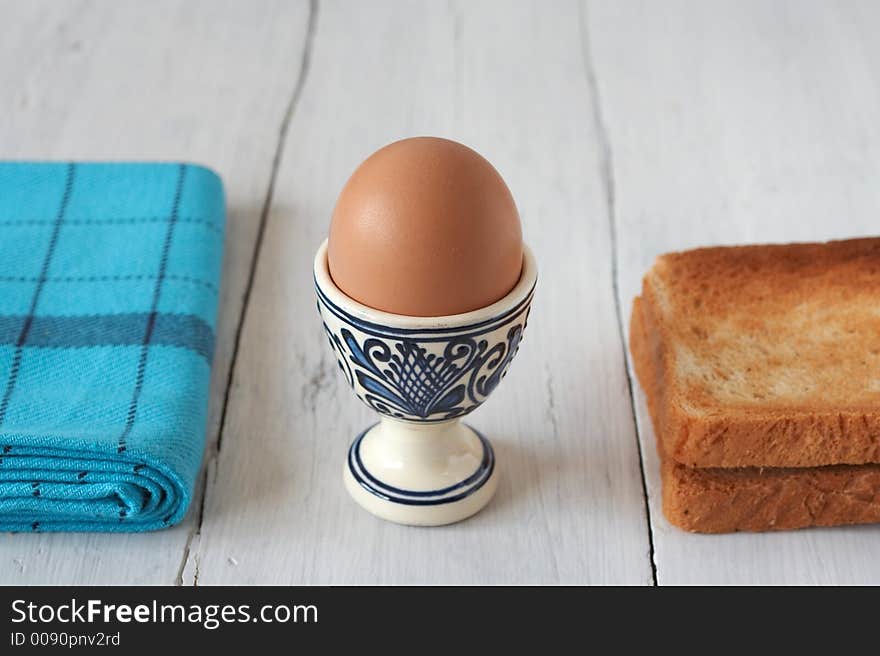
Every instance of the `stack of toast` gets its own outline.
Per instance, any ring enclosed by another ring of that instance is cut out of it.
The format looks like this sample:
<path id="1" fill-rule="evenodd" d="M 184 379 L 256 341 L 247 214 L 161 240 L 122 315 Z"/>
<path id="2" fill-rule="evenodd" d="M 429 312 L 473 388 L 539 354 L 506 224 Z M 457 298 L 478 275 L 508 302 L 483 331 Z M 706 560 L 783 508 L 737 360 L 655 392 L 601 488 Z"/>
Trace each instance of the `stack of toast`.
<path id="1" fill-rule="evenodd" d="M 642 295 L 634 300 L 629 341 L 636 372 L 647 398 L 661 461 L 664 512 L 670 522 L 689 531 L 714 533 L 880 522 L 880 238 L 822 243 L 706 248 L 661 256 L 644 279 Z"/>

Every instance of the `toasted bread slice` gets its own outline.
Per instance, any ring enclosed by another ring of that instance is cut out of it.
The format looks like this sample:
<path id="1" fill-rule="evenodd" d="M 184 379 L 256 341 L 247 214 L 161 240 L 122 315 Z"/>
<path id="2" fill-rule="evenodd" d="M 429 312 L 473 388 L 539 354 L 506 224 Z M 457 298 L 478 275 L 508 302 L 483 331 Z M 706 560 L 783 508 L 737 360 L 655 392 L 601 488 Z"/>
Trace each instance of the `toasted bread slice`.
<path id="1" fill-rule="evenodd" d="M 663 511 L 670 523 L 689 531 L 703 533 L 724 533 L 740 531 L 765 531 L 880 522 L 880 465 L 844 465 L 804 468 L 764 468 L 698 469 L 679 464 L 661 455 L 661 468 Z"/>
<path id="2" fill-rule="evenodd" d="M 860 239 L 825 243 L 706 248 L 661 256 L 644 279 L 642 296 L 634 303 L 630 340 L 636 371 L 647 393 L 658 440 L 667 459 L 698 468 L 803 467 L 880 462 L 880 239 Z"/>
<path id="3" fill-rule="evenodd" d="M 636 372 L 644 388 L 660 455 L 664 514 L 672 524 L 689 531 L 705 533 L 778 530 L 818 526 L 880 522 L 880 464 L 823 466 L 798 468 L 754 467 L 732 468 L 693 468 L 675 461 L 665 453 L 661 426 L 665 423 L 666 391 L 657 364 L 661 362 L 659 341 L 645 329 L 643 302 L 636 298 L 633 312 L 630 339 Z"/>

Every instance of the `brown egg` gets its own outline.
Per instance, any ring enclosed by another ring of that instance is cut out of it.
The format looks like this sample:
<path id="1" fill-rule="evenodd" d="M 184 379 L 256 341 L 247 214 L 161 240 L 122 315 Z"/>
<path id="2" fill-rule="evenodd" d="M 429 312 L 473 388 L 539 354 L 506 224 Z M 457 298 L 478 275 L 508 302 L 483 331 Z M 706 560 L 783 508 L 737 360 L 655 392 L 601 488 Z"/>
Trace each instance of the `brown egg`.
<path id="1" fill-rule="evenodd" d="M 391 313 L 414 316 L 438 316 L 462 313 L 486 306 L 504 297 L 519 281 L 523 256 L 521 225 L 516 205 L 506 184 L 491 164 L 474 150 L 451 140 L 420 136 L 395 142 L 374 153 L 357 168 L 340 194 L 332 218 L 328 249 L 330 276 L 343 293 L 366 306 Z"/>

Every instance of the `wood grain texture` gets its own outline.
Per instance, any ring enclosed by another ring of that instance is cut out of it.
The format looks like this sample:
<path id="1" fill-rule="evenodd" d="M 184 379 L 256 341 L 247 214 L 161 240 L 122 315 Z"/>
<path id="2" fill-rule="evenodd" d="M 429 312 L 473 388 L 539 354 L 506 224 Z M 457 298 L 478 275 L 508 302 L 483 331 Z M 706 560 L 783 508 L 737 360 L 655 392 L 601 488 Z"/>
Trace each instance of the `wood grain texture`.
<path id="1" fill-rule="evenodd" d="M 209 442 L 216 440 L 233 346 L 258 227 L 285 109 L 295 84 L 306 33 L 308 4 L 279 2 L 176 2 L 143 3 L 136 0 L 92 2 L 18 2 L 0 1 L 0 22 L 5 26 L 0 44 L 0 156 L 11 159 L 190 160 L 214 167 L 225 180 L 229 210 L 223 287 L 212 385 Z M 191 534 L 196 530 L 200 504 L 197 498 L 185 522 L 174 529 L 145 535 L 5 534 L 0 541 L 0 584 L 75 583 L 172 584 L 177 579 Z"/>
<path id="2" fill-rule="evenodd" d="M 612 162 L 620 299 L 627 319 L 642 276 L 659 253 L 702 245 L 813 240 L 876 234 L 880 225 L 880 128 L 875 118 L 880 112 L 880 78 L 878 74 L 880 6 L 869 2 L 736 2 L 591 2 L 587 8 L 587 26 Z M 880 565 L 875 555 L 880 527 L 821 529 L 773 534 L 689 535 L 669 525 L 661 514 L 658 464 L 643 395 L 637 392 L 637 406 L 642 447 L 645 457 L 659 583 L 786 583 L 791 584 L 880 583 Z"/>
<path id="3" fill-rule="evenodd" d="M 5 158 L 184 159 L 214 166 L 226 181 L 230 211 L 207 457 L 207 497 L 177 529 L 146 535 L 4 535 L 0 541 L 0 583 L 552 583 L 651 583 L 652 560 L 620 330 L 643 275 L 658 253 L 708 244 L 823 239 L 877 233 L 880 204 L 880 77 L 878 71 L 880 8 L 870 1 L 648 1 L 470 2 L 321 2 L 311 38 L 308 2 L 0 2 L 0 22 L 7 26 L 0 44 L 0 156 Z M 472 145 L 495 163 L 513 190 L 541 270 L 538 292 L 526 339 L 507 379 L 471 420 L 494 440 L 503 469 L 499 495 L 483 513 L 459 525 L 436 529 L 403 528 L 371 518 L 348 499 L 339 480 L 348 440 L 374 418 L 345 386 L 322 336 L 311 289 L 311 256 L 326 232 L 333 203 L 345 179 L 363 157 L 388 141 L 416 134 L 441 134 Z M 692 536 L 667 525 L 660 511 L 658 466 L 643 398 L 636 385 L 635 398 L 650 501 L 653 553 L 659 583 L 880 583 L 876 526 L 758 535 Z M 262 215 L 274 179 L 275 188 L 230 389 L 226 387 Z M 219 451 L 217 439 L 227 392 L 229 401 Z"/>
<path id="4" fill-rule="evenodd" d="M 488 3 L 321 2 L 307 80 L 293 116 L 244 331 L 218 463 L 210 476 L 202 529 L 185 574 L 186 583 L 651 583 L 651 573 L 636 438 L 612 290 L 611 243 L 604 182 L 575 2 L 561 3 L 551 12 L 542 2 Z M 536 253 L 540 270 L 537 296 L 523 346 L 504 383 L 471 420 L 494 440 L 503 472 L 499 494 L 486 510 L 466 522 L 442 528 L 401 527 L 373 518 L 348 499 L 340 480 L 348 442 L 375 417 L 359 403 L 338 374 L 315 311 L 311 270 L 313 254 L 326 233 L 336 195 L 361 158 L 391 140 L 418 134 L 439 134 L 471 144 L 497 166 L 513 191 L 523 216 L 525 237 Z"/>

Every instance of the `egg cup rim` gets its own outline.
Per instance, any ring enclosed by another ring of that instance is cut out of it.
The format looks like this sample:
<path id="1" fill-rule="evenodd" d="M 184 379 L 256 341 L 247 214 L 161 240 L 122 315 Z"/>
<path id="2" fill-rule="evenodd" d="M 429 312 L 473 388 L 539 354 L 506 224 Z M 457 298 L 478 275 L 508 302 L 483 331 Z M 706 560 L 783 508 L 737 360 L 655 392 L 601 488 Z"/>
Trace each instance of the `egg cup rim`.
<path id="1" fill-rule="evenodd" d="M 318 248 L 314 261 L 314 280 L 317 292 L 323 299 L 358 320 L 381 326 L 405 329 L 431 330 L 450 328 L 463 328 L 476 324 L 494 320 L 529 302 L 537 281 L 537 264 L 531 249 L 523 242 L 523 265 L 519 280 L 504 297 L 486 306 L 463 313 L 438 316 L 419 316 L 396 314 L 369 307 L 353 299 L 340 290 L 330 276 L 328 257 L 328 239 L 325 239 Z"/>

